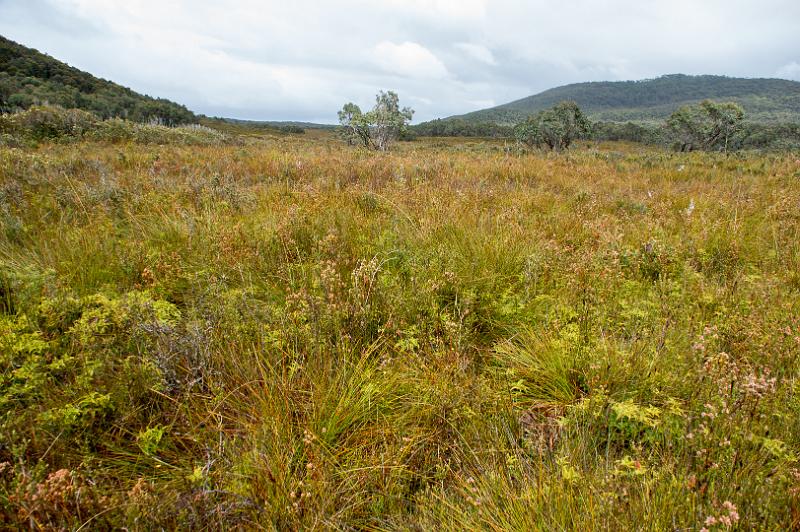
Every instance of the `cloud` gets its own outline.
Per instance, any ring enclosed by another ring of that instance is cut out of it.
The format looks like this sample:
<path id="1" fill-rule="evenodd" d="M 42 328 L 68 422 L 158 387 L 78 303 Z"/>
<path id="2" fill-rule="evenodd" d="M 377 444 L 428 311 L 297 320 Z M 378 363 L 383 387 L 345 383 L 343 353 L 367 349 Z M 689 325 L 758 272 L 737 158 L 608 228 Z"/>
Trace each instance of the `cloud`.
<path id="1" fill-rule="evenodd" d="M 800 81 L 800 63 L 793 61 L 789 63 L 784 65 L 777 71 L 776 76 L 780 78 Z"/>
<path id="2" fill-rule="evenodd" d="M 209 0 L 0 0 L 0 34 L 93 73 L 148 94 L 174 99 L 201 113 L 255 119 L 291 119 L 336 122 L 336 111 L 348 100 L 369 108 L 378 89 L 396 90 L 403 105 L 412 104 L 417 121 L 467 112 L 483 106 L 515 100 L 555 86 L 582 81 L 638 79 L 672 73 L 799 78 L 797 53 L 800 31 L 800 3 L 796 0 L 674 0 L 667 2 L 633 0 L 575 0 L 557 3 L 539 0 L 339 0 L 330 3 L 317 0 L 231 0 L 224 2 Z"/>
<path id="3" fill-rule="evenodd" d="M 430 105 L 434 103 L 433 101 L 427 98 L 413 96 L 409 99 L 413 102 L 421 103 L 426 105 Z"/>
<path id="4" fill-rule="evenodd" d="M 441 18 L 446 17 L 450 19 L 480 19 L 486 15 L 488 0 L 386 0 L 386 3 L 395 9 L 404 10 L 415 13 L 415 14 L 438 19 L 442 22 Z"/>
<path id="5" fill-rule="evenodd" d="M 465 53 L 473 59 L 488 65 L 497 65 L 494 56 L 490 50 L 483 45 L 468 43 L 457 43 L 453 46 Z"/>
<path id="6" fill-rule="evenodd" d="M 415 42 L 405 42 L 398 44 L 387 41 L 383 41 L 374 47 L 374 57 L 376 64 L 386 71 L 397 75 L 415 78 L 425 78 L 440 79 L 448 76 L 447 68 L 430 50 Z"/>

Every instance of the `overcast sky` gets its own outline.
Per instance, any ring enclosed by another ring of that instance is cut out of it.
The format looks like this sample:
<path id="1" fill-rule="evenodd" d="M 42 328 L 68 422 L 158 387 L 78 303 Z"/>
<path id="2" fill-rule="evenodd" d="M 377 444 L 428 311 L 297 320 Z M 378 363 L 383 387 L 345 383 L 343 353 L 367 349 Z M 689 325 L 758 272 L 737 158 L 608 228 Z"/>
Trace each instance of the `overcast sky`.
<path id="1" fill-rule="evenodd" d="M 642 79 L 670 73 L 705 74 L 800 79 L 800 0 L 332 0 L 0 0 L 0 34 L 49 54 L 72 65 L 142 92 L 179 101 L 197 113 L 238 118 L 333 122 L 342 104 L 349 100 L 369 108 L 378 89 L 396 89 L 403 104 L 416 108 L 415 122 L 467 112 L 514 100 L 558 85 L 583 81 Z"/>

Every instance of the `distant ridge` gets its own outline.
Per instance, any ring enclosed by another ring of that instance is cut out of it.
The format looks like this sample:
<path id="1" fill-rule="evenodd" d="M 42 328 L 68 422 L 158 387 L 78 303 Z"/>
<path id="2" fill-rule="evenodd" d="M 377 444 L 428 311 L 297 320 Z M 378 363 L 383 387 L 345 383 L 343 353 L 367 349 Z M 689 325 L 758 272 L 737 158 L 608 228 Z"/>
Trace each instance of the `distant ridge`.
<path id="1" fill-rule="evenodd" d="M 258 127 L 258 126 L 275 127 L 294 127 L 306 129 L 335 129 L 339 126 L 335 124 L 327 124 L 299 121 L 276 121 L 250 120 L 230 118 L 217 118 L 216 119 L 233 124 Z"/>
<path id="2" fill-rule="evenodd" d="M 778 79 L 739 78 L 708 75 L 695 76 L 673 74 L 651 79 L 638 81 L 594 82 L 572 84 L 550 89 L 538 94 L 495 107 L 445 119 L 504 124 L 513 124 L 538 111 L 549 108 L 563 100 L 574 100 L 594 120 L 651 122 L 663 120 L 681 105 L 698 102 L 706 99 L 732 101 L 739 103 L 745 108 L 748 120 L 756 122 L 800 122 L 800 82 Z"/>
<path id="3" fill-rule="evenodd" d="M 154 98 L 140 94 L 118 84 L 94 76 L 37 51 L 0 36 L 0 112 L 10 112 L 45 103 L 90 111 L 102 118 L 119 117 L 141 122 L 155 121 L 169 125 L 197 122 L 198 118 L 184 106 L 162 98 Z"/>

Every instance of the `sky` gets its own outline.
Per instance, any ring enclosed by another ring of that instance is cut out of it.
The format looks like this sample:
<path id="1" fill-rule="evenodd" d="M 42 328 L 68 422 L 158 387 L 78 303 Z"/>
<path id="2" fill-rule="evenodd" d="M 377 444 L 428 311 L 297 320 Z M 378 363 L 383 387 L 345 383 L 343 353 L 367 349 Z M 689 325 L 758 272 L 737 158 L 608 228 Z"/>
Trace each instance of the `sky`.
<path id="1" fill-rule="evenodd" d="M 563 84 L 587 81 L 643 79 L 674 73 L 786 78 L 800 81 L 800 0 L 783 0 L 421 0 L 0 0 L 0 34 L 46 53 L 73 66 L 153 96 L 169 98 L 205 115 L 258 120 L 291 120 L 333 123 L 341 106 L 349 100 L 369 109 L 378 90 L 396 90 L 402 103 L 416 110 L 414 122 L 460 114 L 512 101 Z"/>

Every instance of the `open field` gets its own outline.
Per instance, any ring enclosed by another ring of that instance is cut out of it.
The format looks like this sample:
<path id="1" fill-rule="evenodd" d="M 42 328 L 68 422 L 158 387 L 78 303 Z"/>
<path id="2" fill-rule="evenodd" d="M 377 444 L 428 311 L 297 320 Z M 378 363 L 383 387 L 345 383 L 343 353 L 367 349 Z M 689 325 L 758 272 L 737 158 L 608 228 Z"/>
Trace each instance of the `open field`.
<path id="1" fill-rule="evenodd" d="M 800 527 L 800 160 L 798 154 L 677 154 L 618 144 L 580 146 L 562 155 L 520 154 L 486 141 L 419 140 L 386 154 L 350 149 L 325 133 L 263 138 L 236 145 L 169 146 L 80 142 L 0 150 L 0 523 L 46 528 L 212 529 L 487 530 L 634 529 L 670 530 L 795 529 Z"/>

